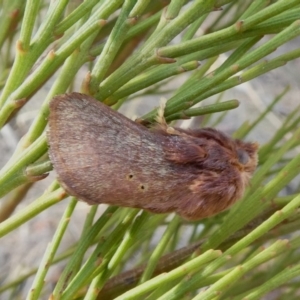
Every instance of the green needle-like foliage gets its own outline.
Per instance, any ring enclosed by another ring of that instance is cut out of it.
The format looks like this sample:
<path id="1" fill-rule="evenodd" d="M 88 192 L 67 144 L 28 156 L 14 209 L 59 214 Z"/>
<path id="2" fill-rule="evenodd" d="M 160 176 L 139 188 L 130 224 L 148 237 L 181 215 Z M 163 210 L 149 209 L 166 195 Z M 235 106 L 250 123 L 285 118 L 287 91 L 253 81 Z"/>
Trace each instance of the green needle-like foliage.
<path id="1" fill-rule="evenodd" d="M 225 92 L 300 58 L 300 46 L 289 50 L 286 46 L 295 40 L 299 43 L 300 27 L 300 0 L 167 0 L 87 0 L 83 1 L 67 0 L 0 0 L 0 138 L 5 136 L 7 126 L 17 131 L 16 120 L 27 106 L 39 97 L 38 110 L 34 110 L 34 118 L 0 170 L 0 237 L 4 240 L 17 235 L 18 230 L 48 210 L 59 206 L 60 220 L 52 237 L 44 248 L 44 253 L 35 264 L 18 274 L 1 274 L 0 299 L 51 299 L 55 300 L 84 299 L 130 299 L 134 300 L 207 299 L 261 299 L 275 290 L 279 299 L 298 299 L 300 291 L 299 249 L 300 245 L 299 188 L 300 156 L 299 152 L 300 122 L 299 105 L 286 116 L 277 116 L 274 110 L 293 88 L 292 84 L 284 88 L 254 116 L 247 115 L 234 130 L 233 137 L 243 139 L 259 135 L 261 124 L 271 115 L 281 119 L 281 126 L 269 133 L 259 149 L 259 166 L 243 198 L 229 210 L 213 217 L 195 222 L 188 222 L 175 215 L 156 215 L 134 209 L 100 205 L 90 207 L 88 214 L 81 214 L 82 229 L 73 242 L 66 243 L 66 236 L 77 209 L 77 199 L 68 195 L 55 179 L 42 194 L 43 181 L 53 169 L 47 154 L 48 148 L 46 136 L 50 100 L 56 95 L 74 91 L 88 94 L 114 108 L 138 106 L 145 113 L 138 118 L 146 125 L 156 122 L 157 108 L 149 109 L 149 98 L 166 98 L 165 119 L 173 124 L 180 120 L 190 119 L 193 126 L 222 126 L 224 118 L 232 120 L 233 109 L 239 110 L 243 105 L 242 99 L 233 99 Z M 48 280 L 49 270 L 59 263 L 62 267 L 53 285 Z M 29 204 L 25 196 L 28 192 L 32 200 Z M 0 145 L 4 155 L 5 146 Z M 276 49 L 285 46 L 281 52 Z"/>

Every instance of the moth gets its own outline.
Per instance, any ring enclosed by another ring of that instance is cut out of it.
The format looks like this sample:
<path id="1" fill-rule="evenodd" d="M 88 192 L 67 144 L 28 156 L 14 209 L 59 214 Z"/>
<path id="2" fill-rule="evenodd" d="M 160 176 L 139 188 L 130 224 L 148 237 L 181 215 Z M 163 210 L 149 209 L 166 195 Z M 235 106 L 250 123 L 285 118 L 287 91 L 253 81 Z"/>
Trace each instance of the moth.
<path id="1" fill-rule="evenodd" d="M 57 96 L 50 101 L 49 129 L 47 135 L 49 147 L 49 157 L 57 173 L 58 179 L 63 188 L 70 194 L 90 204 L 97 204 L 104 203 L 112 205 L 144 209 L 154 213 L 166 213 L 175 212 L 185 219 L 190 220 L 197 220 L 214 215 L 226 209 L 241 198 L 257 165 L 257 144 L 233 139 L 222 132 L 211 128 L 185 130 L 168 126 L 163 117 L 163 112 L 158 115 L 159 122 L 150 129 L 129 119 L 89 96 L 78 93 L 71 93 Z"/>

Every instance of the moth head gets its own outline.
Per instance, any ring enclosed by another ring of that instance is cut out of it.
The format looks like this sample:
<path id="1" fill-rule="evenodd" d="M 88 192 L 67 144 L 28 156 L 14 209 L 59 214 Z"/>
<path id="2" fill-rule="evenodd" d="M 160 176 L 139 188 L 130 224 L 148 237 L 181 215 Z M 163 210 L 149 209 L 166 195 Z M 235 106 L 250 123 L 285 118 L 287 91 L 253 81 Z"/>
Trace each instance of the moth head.
<path id="1" fill-rule="evenodd" d="M 257 143 L 253 143 L 245 142 L 238 140 L 236 140 L 236 155 L 239 166 L 242 171 L 252 174 L 255 170 L 257 165 L 258 159 L 257 155 L 258 145 Z"/>
<path id="2" fill-rule="evenodd" d="M 257 157 L 258 143 L 253 143 L 245 142 L 237 139 L 233 139 L 226 134 L 220 131 L 216 130 L 212 128 L 203 128 L 199 130 L 194 130 L 188 133 L 192 136 L 205 139 L 207 144 L 211 145 L 209 151 L 212 152 L 213 148 L 218 145 L 227 153 L 226 157 L 222 158 L 228 160 L 241 171 L 249 173 L 250 176 L 255 170 L 257 165 L 258 158 Z M 221 159 L 221 157 L 218 158 Z"/>

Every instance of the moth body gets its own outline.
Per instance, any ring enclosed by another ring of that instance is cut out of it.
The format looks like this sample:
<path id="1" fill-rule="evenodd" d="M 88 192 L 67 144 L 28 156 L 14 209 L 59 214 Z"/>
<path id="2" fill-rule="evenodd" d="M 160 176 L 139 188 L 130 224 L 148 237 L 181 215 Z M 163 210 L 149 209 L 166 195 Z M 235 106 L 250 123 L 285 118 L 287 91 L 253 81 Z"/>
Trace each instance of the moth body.
<path id="1" fill-rule="evenodd" d="M 194 130 L 184 130 L 177 127 L 170 131 L 167 126 L 156 126 L 150 129 L 138 123 L 132 121 L 89 96 L 77 93 L 71 93 L 58 96 L 51 100 L 50 109 L 48 139 L 49 147 L 49 155 L 58 176 L 58 180 L 68 193 L 90 204 L 106 204 L 145 209 L 155 213 L 175 212 L 184 218 L 190 220 L 196 220 L 213 215 L 224 210 L 241 197 L 257 164 L 257 145 L 233 139 L 221 132 L 210 128 Z"/>

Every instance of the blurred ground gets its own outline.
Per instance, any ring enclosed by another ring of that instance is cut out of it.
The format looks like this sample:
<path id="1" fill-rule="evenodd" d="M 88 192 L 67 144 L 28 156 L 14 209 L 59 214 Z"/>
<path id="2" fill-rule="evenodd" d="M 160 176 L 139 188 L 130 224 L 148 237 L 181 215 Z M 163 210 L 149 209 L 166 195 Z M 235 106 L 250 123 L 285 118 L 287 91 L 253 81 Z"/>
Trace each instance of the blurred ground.
<path id="1" fill-rule="evenodd" d="M 233 132 L 246 120 L 252 120 L 289 84 L 291 89 L 281 102 L 276 106 L 274 110 L 248 138 L 255 140 L 262 144 L 281 126 L 285 116 L 300 104 L 300 60 L 298 59 L 280 68 L 249 82 L 243 84 L 225 93 L 223 100 L 237 99 L 241 102 L 239 108 L 229 112 L 226 117 L 218 127 L 229 133 Z M 16 278 L 20 274 L 24 273 L 39 265 L 44 252 L 55 231 L 57 225 L 68 202 L 67 200 L 50 208 L 2 239 L 0 245 L 0 259 L 1 271 L 0 280 Z M 13 152 L 19 140 L 29 127 L 46 95 L 50 88 L 50 83 L 47 83 L 43 90 L 37 93 L 33 98 L 20 112 L 17 117 L 0 132 L 0 168 L 5 164 Z M 89 210 L 89 206 L 84 203 L 78 203 L 73 217 L 59 252 L 65 249 L 76 241 L 81 231 L 83 221 L 86 214 Z M 133 119 L 140 116 L 159 103 L 159 97 L 147 96 L 124 105 L 121 110 L 124 114 Z M 35 184 L 34 188 L 30 190 L 25 200 L 19 206 L 17 210 L 21 210 L 39 196 L 52 181 L 56 177 L 53 171 L 48 178 Z M 278 49 L 275 56 L 300 46 L 299 38 Z M 47 280 L 55 282 L 57 274 L 61 271 L 62 263 L 52 268 Z M 186 75 L 167 83 L 166 88 L 178 87 Z M 79 75 L 77 87 L 79 91 L 81 80 Z M 24 288 L 28 290 L 31 285 L 30 281 Z M 203 102 L 204 105 L 210 103 L 210 99 Z M 85 70 L 80 75 L 85 76 Z M 225 56 L 219 59 L 224 60 Z"/>

